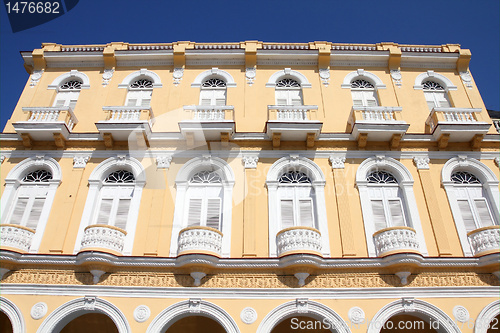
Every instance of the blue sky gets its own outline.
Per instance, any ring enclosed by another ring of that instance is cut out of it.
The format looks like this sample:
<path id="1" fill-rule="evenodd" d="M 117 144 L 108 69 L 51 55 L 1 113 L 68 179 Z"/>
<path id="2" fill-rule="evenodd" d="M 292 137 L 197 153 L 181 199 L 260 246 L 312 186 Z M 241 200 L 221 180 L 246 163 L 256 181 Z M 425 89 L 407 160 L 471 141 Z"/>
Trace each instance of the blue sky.
<path id="1" fill-rule="evenodd" d="M 80 0 L 76 7 L 61 17 L 36 27 L 13 34 L 8 21 L 5 7 L 0 10 L 0 125 L 2 129 L 12 112 L 28 78 L 19 52 L 39 48 L 42 42 L 53 42 L 63 44 L 95 44 L 121 41 L 134 43 L 145 42 L 169 42 L 183 40 L 202 42 L 229 42 L 249 40 L 258 40 L 272 42 L 295 42 L 322 41 L 358 43 L 372 43 L 391 41 L 403 44 L 422 44 L 437 45 L 456 42 L 472 52 L 470 68 L 488 109 L 500 110 L 499 90 L 500 0 L 467 1 L 463 0 L 444 0 L 429 2 L 397 0 L 359 1 L 307 0 L 269 0 L 265 1 L 221 0 L 190 0 L 178 1 L 156 0 Z"/>

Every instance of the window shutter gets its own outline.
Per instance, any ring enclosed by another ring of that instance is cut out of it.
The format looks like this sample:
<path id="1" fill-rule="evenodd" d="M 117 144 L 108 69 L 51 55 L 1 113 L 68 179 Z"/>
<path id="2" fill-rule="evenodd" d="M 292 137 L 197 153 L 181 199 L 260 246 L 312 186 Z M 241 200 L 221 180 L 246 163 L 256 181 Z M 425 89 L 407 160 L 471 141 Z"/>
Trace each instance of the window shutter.
<path id="1" fill-rule="evenodd" d="M 294 226 L 293 207 L 293 200 L 281 200 L 281 217 L 282 229 L 288 228 Z"/>
<path id="2" fill-rule="evenodd" d="M 310 200 L 299 200 L 300 220 L 300 224 L 301 226 L 314 227 L 313 222 L 313 218 L 312 201 Z"/>
<path id="3" fill-rule="evenodd" d="M 466 228 L 467 233 L 476 229 L 477 229 L 476 225 L 475 224 L 472 212 L 468 200 L 457 200 L 461 214 L 464 223 Z"/>
<path id="4" fill-rule="evenodd" d="M 275 91 L 276 99 L 276 104 L 279 105 L 287 105 L 287 91 L 283 90 L 277 90 Z"/>
<path id="5" fill-rule="evenodd" d="M 109 221 L 112 207 L 113 203 L 113 199 L 101 199 L 101 203 L 99 211 L 97 220 L 97 224 L 105 224 L 105 225 L 109 224 Z"/>
<path id="6" fill-rule="evenodd" d="M 191 198 L 189 203 L 188 222 L 188 226 L 196 226 L 200 225 L 201 215 L 202 203 L 202 199 L 195 199 Z"/>
<path id="7" fill-rule="evenodd" d="M 363 103 L 362 92 L 358 91 L 351 91 L 353 102 L 353 106 L 363 106 Z"/>
<path id="8" fill-rule="evenodd" d="M 481 227 L 492 226 L 494 225 L 489 209 L 487 202 L 483 199 L 477 199 L 475 200 L 474 200 L 481 226 Z"/>
<path id="9" fill-rule="evenodd" d="M 215 101 L 215 105 L 219 106 L 223 106 L 226 105 L 226 90 L 219 89 L 221 90 L 214 90 Z"/>
<path id="10" fill-rule="evenodd" d="M 136 106 L 137 104 L 137 99 L 131 99 L 131 98 L 127 100 L 126 106 Z"/>
<path id="11" fill-rule="evenodd" d="M 144 107 L 149 107 L 150 105 L 150 103 L 151 99 L 142 99 L 141 102 L 141 106 Z"/>
<path id="12" fill-rule="evenodd" d="M 436 105 L 433 92 L 424 92 L 424 94 L 429 110 L 432 110 Z"/>
<path id="13" fill-rule="evenodd" d="M 207 201 L 207 215 L 206 226 L 209 227 L 214 228 L 219 230 L 220 228 L 220 198 L 209 198 Z"/>
<path id="14" fill-rule="evenodd" d="M 378 106 L 378 102 L 376 96 L 376 92 L 374 91 L 364 91 L 363 94 L 365 95 L 366 99 L 367 106 Z"/>
<path id="15" fill-rule="evenodd" d="M 58 107 L 63 107 L 65 103 L 65 100 L 59 99 L 61 100 L 56 100 L 55 105 L 53 106 Z"/>
<path id="16" fill-rule="evenodd" d="M 437 91 L 433 93 L 439 107 L 450 107 L 450 104 L 447 98 L 446 93 L 447 92 L 441 91 Z"/>
<path id="17" fill-rule="evenodd" d="M 400 200 L 389 200 L 389 205 L 392 221 L 392 226 L 405 226 L 405 224 L 403 212 L 401 202 Z"/>
<path id="18" fill-rule="evenodd" d="M 37 225 L 39 221 L 44 204 L 46 198 L 42 197 L 40 198 L 34 198 L 33 204 L 26 224 L 26 227 L 36 230 Z"/>
<path id="19" fill-rule="evenodd" d="M 386 219 L 384 211 L 383 202 L 382 200 L 373 200 L 371 201 L 372 205 L 373 219 L 376 231 L 383 229 L 387 227 Z"/>
<path id="20" fill-rule="evenodd" d="M 291 101 L 291 103 L 294 107 L 295 106 L 303 105 L 303 103 L 300 90 L 288 90 Z"/>
<path id="21" fill-rule="evenodd" d="M 29 200 L 28 198 L 18 198 L 14 209 L 11 217 L 9 223 L 14 224 L 20 225 Z"/>
<path id="22" fill-rule="evenodd" d="M 126 226 L 128 218 L 129 211 L 131 200 L 129 199 L 122 199 L 124 198 L 120 199 L 119 198 L 117 211 L 114 226 L 115 226 L 124 230 L 126 230 Z"/>

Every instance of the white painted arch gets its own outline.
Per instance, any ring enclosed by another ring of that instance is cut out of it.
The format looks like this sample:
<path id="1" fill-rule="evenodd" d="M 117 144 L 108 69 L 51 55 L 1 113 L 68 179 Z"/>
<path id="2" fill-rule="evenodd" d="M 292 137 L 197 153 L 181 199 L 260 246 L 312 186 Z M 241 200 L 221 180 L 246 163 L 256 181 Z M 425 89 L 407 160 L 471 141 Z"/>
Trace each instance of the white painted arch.
<path id="1" fill-rule="evenodd" d="M 422 84 L 425 80 L 430 79 L 439 83 L 445 88 L 445 91 L 456 90 L 457 90 L 457 87 L 452 83 L 450 79 L 443 75 L 438 73 L 436 73 L 432 70 L 428 70 L 427 72 L 419 74 L 416 78 L 415 80 L 414 87 L 415 90 L 422 90 L 423 88 Z"/>
<path id="2" fill-rule="evenodd" d="M 222 79 L 226 84 L 226 87 L 230 88 L 231 87 L 236 87 L 236 83 L 233 78 L 231 74 L 223 70 L 217 69 L 219 68 L 214 67 L 214 68 L 205 71 L 199 74 L 195 79 L 191 85 L 191 87 L 198 88 L 200 88 L 203 82 L 207 79 L 211 77 L 218 77 Z"/>
<path id="3" fill-rule="evenodd" d="M 132 332 L 126 317 L 119 308 L 118 308 L 110 302 L 100 298 L 85 296 L 87 297 L 78 298 L 65 303 L 52 312 L 42 323 L 36 333 L 59 333 L 64 327 L 68 323 L 79 316 L 88 313 L 101 313 L 108 316 L 113 321 L 117 328 L 119 333 L 130 333 Z"/>
<path id="4" fill-rule="evenodd" d="M 59 76 L 49 85 L 47 89 L 49 89 L 58 90 L 61 84 L 62 84 L 66 81 L 77 78 L 81 80 L 82 82 L 81 89 L 89 89 L 90 87 L 90 82 L 88 76 L 84 73 L 77 70 L 71 70 L 70 72 L 66 73 L 63 74 Z"/>
<path id="5" fill-rule="evenodd" d="M 158 333 L 163 332 L 180 319 L 191 316 L 203 316 L 214 320 L 222 326 L 227 333 L 239 333 L 240 331 L 234 319 L 225 311 L 220 307 L 210 302 L 199 299 L 190 299 L 173 304 L 164 310 L 157 316 L 153 320 L 147 329 L 145 333 Z"/>
<path id="6" fill-rule="evenodd" d="M 474 326 L 474 333 L 487 333 L 490 324 L 493 319 L 500 314 L 500 300 L 496 300 L 485 307 L 481 311 L 477 317 Z M 496 323 L 497 328 L 500 323 Z"/>
<path id="7" fill-rule="evenodd" d="M 133 81 L 144 77 L 144 78 L 148 78 L 152 80 L 153 82 L 153 88 L 161 88 L 162 86 L 161 80 L 159 76 L 159 75 L 152 71 L 145 69 L 141 69 L 138 71 L 136 71 L 132 73 L 125 77 L 125 79 L 118 86 L 118 88 L 124 88 L 128 89 L 130 85 Z"/>
<path id="8" fill-rule="evenodd" d="M 4 313 L 9 319 L 11 323 L 13 329 L 13 333 L 22 333 L 26 332 L 25 323 L 24 318 L 21 311 L 13 302 L 4 297 L 0 296 L 0 311 Z"/>
<path id="9" fill-rule="evenodd" d="M 283 70 L 278 71 L 271 75 L 267 83 L 266 82 L 266 87 L 274 88 L 276 87 L 276 83 L 281 79 L 286 78 L 292 78 L 298 81 L 302 89 L 303 88 L 310 88 L 312 87 L 311 83 L 307 80 L 306 76 L 298 71 L 292 70 L 290 68 L 286 68 Z"/>
<path id="10" fill-rule="evenodd" d="M 356 71 L 354 71 L 347 74 L 344 79 L 341 85 L 341 88 L 348 89 L 350 89 L 352 81 L 356 79 L 361 79 L 366 80 L 370 82 L 374 85 L 375 89 L 386 89 L 386 86 L 378 76 L 370 72 L 368 72 L 363 69 L 359 69 Z"/>
<path id="11" fill-rule="evenodd" d="M 343 333 L 350 333 L 349 328 L 341 316 L 327 306 L 317 302 L 306 299 L 296 299 L 295 301 L 291 301 L 280 305 L 271 311 L 262 321 L 257 329 L 256 333 L 270 333 L 275 326 L 285 319 L 295 316 L 304 316 L 311 317 L 320 321 L 325 320 L 333 326 L 332 332 Z"/>

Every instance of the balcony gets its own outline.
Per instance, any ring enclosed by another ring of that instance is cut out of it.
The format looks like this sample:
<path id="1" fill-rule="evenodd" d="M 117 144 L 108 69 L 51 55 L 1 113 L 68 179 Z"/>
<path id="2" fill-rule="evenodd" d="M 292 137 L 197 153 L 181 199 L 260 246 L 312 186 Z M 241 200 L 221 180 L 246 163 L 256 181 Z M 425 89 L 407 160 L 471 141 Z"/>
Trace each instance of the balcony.
<path id="1" fill-rule="evenodd" d="M 26 120 L 13 123 L 14 128 L 16 131 L 23 139 L 25 146 L 31 146 L 31 140 L 40 141 L 55 141 L 58 147 L 64 147 L 64 141 L 68 139 L 69 134 L 72 132 L 74 125 L 78 123 L 78 120 L 72 110 L 68 105 L 67 107 L 23 107 L 22 109 L 27 115 Z"/>
<path id="2" fill-rule="evenodd" d="M 292 254 L 313 254 L 321 256 L 321 235 L 319 231 L 313 228 L 300 226 L 298 227 L 292 227 L 281 230 L 276 237 L 278 258 L 279 257 Z"/>
<path id="3" fill-rule="evenodd" d="M 233 135 L 235 130 L 234 113 L 234 106 L 205 106 L 197 105 L 195 106 L 184 106 L 184 111 L 183 120 L 179 124 L 180 131 L 184 138 L 192 143 L 194 141 L 229 141 L 229 138 Z"/>
<path id="4" fill-rule="evenodd" d="M 154 122 L 154 115 L 151 107 L 146 108 L 141 106 L 134 107 L 124 106 L 106 106 L 102 108 L 105 113 L 105 120 L 96 123 L 96 127 L 105 141 L 107 146 L 109 146 L 109 141 L 128 141 L 129 137 L 132 133 L 141 133 L 146 138 L 150 136 L 152 127 Z"/>
<path id="5" fill-rule="evenodd" d="M 110 253 L 121 255 L 123 251 L 125 238 L 127 233 L 123 229 L 108 225 L 101 225 L 97 224 L 95 225 L 91 225 L 85 228 L 83 237 L 81 243 L 81 247 L 80 251 L 95 251 L 112 252 Z"/>
<path id="6" fill-rule="evenodd" d="M 378 231 L 374 233 L 373 237 L 377 254 L 381 257 L 397 253 L 419 253 L 419 246 L 415 230 L 409 227 L 390 227 Z"/>
<path id="7" fill-rule="evenodd" d="M 207 254 L 221 257 L 222 241 L 223 234 L 218 230 L 213 228 L 201 226 L 193 226 L 182 229 L 179 234 L 178 243 L 178 256 L 188 254 Z"/>
<path id="8" fill-rule="evenodd" d="M 482 141 L 483 137 L 488 131 L 491 125 L 484 121 L 482 117 L 480 108 L 433 108 L 426 121 L 426 125 L 428 125 L 434 139 L 438 141 L 439 148 L 446 148 L 449 142 L 471 142 L 472 148 L 477 148 L 478 144 Z"/>
<path id="9" fill-rule="evenodd" d="M 273 140 L 273 147 L 279 147 L 281 141 L 307 141 L 307 147 L 313 147 L 315 139 L 318 137 L 321 131 L 323 123 L 317 120 L 317 112 L 318 106 L 314 105 L 282 106 L 274 105 L 268 105 L 267 135 Z"/>
<path id="10" fill-rule="evenodd" d="M 400 140 L 410 126 L 401 118 L 402 107 L 367 106 L 353 106 L 349 118 L 348 123 L 351 134 L 357 141 L 359 148 L 364 148 L 368 141 L 372 141 L 385 142 L 390 141 L 391 150 L 398 148 Z"/>
<path id="11" fill-rule="evenodd" d="M 496 253 L 500 252 L 500 226 L 488 226 L 490 227 L 485 227 L 474 230 L 468 233 L 468 237 L 474 256 L 479 256 L 486 255 L 492 253 Z"/>
<path id="12" fill-rule="evenodd" d="M 18 225 L 10 224 L 2 224 L 0 227 L 0 246 L 3 248 L 12 249 L 16 251 L 24 252 L 28 252 L 31 246 L 32 241 L 35 231 L 29 228 Z"/>

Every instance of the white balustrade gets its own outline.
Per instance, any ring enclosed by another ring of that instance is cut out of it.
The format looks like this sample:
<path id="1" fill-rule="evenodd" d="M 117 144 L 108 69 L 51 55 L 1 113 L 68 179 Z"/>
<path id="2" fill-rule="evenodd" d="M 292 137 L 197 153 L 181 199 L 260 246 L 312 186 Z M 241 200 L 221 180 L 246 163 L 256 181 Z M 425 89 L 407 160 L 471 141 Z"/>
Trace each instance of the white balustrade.
<path id="1" fill-rule="evenodd" d="M 101 249 L 114 251 L 122 254 L 125 238 L 127 232 L 119 228 L 113 226 L 103 225 L 92 225 L 85 228 L 84 235 L 81 244 L 81 251 L 88 249 Z"/>
<path id="2" fill-rule="evenodd" d="M 23 252 L 28 252 L 30 248 L 33 236 L 34 236 L 35 232 L 34 230 L 22 226 L 11 224 L 2 224 L 0 227 L 0 244 L 3 248 L 3 246 L 12 248 L 17 249 Z"/>
<path id="3" fill-rule="evenodd" d="M 320 255 L 322 249 L 321 242 L 321 235 L 319 231 L 313 228 L 307 227 L 292 227 L 281 230 L 277 235 L 277 240 L 276 238 L 278 256 L 294 253 L 308 253 L 312 252 Z"/>
<path id="4" fill-rule="evenodd" d="M 392 228 L 387 228 L 377 231 L 373 236 L 376 249 L 379 256 L 382 256 L 390 253 L 397 252 L 419 252 L 419 246 L 415 230 L 411 228 L 407 227 L 390 227 Z"/>
<path id="5" fill-rule="evenodd" d="M 65 121 L 66 125 L 70 132 L 78 121 L 71 108 L 72 107 L 23 107 L 23 111 L 30 112 L 27 122 L 42 122 L 46 123 L 55 122 L 59 121 L 61 111 L 68 111 L 69 117 Z"/>
<path id="6" fill-rule="evenodd" d="M 195 109 L 194 111 L 193 120 L 210 121 L 221 121 L 225 120 L 225 111 L 222 109 L 212 109 L 209 108 L 205 109 Z"/>
<path id="7" fill-rule="evenodd" d="M 474 122 L 476 121 L 473 116 L 472 112 L 462 112 L 444 111 L 443 113 L 445 120 L 445 121 L 456 122 Z"/>
<path id="8" fill-rule="evenodd" d="M 389 121 L 393 121 L 395 120 L 393 111 L 389 111 L 371 110 L 362 110 L 363 120 L 380 122 Z"/>
<path id="9" fill-rule="evenodd" d="M 309 120 L 308 113 L 309 110 L 297 108 L 295 109 L 282 109 L 276 108 L 277 114 L 277 120 L 286 121 L 305 121 Z"/>
<path id="10" fill-rule="evenodd" d="M 500 231 L 499 226 L 491 226 L 489 227 L 479 228 L 468 233 L 468 238 L 473 252 L 475 256 L 478 256 L 496 251 L 498 252 L 500 247 Z"/>
<path id="11" fill-rule="evenodd" d="M 189 253 L 198 253 L 209 252 L 221 257 L 222 241 L 223 234 L 219 231 L 212 228 L 200 226 L 192 226 L 181 230 L 179 234 L 178 245 L 178 255 Z"/>

